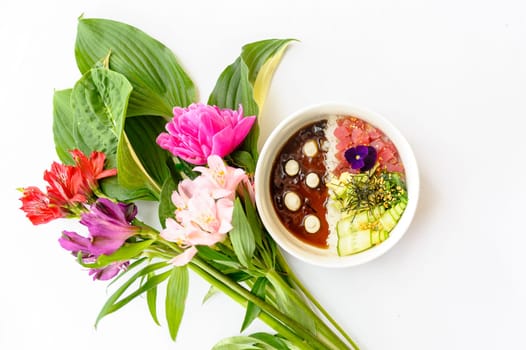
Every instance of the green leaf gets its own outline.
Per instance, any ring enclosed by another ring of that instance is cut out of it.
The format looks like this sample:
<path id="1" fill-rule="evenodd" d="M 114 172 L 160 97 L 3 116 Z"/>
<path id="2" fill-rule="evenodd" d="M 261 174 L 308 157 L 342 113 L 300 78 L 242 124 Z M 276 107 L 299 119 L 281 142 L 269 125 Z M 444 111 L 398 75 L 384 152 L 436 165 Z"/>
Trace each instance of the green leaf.
<path id="1" fill-rule="evenodd" d="M 247 305 L 245 316 L 242 324 L 240 332 L 242 332 L 260 315 L 261 309 L 255 304 L 253 302 L 249 301 Z M 261 277 L 256 280 L 250 292 L 262 300 L 266 300 L 265 299 L 266 286 L 268 281 L 265 277 Z"/>
<path id="2" fill-rule="evenodd" d="M 114 262 L 121 261 L 126 261 L 136 257 L 142 253 L 146 249 L 155 241 L 151 240 L 147 240 L 137 243 L 126 243 L 120 248 L 111 255 L 100 255 L 94 263 L 88 264 L 81 262 L 81 257 L 79 254 L 79 263 L 83 266 L 87 268 L 102 268 Z"/>
<path id="3" fill-rule="evenodd" d="M 158 146 L 156 140 L 159 134 L 165 130 L 166 122 L 164 118 L 155 116 L 144 116 L 127 119 L 125 125 L 125 132 L 140 162 L 143 166 L 145 170 L 151 177 L 155 183 L 162 185 L 170 173 L 166 164 L 172 157 L 170 153 Z"/>
<path id="4" fill-rule="evenodd" d="M 254 203 L 253 203 L 247 188 L 243 184 L 243 201 L 244 207 L 246 214 L 247 219 L 251 227 L 256 245 L 261 246 L 262 244 L 262 234 L 263 226 L 261 222 Z"/>
<path id="5" fill-rule="evenodd" d="M 53 130 L 56 152 L 60 160 L 65 164 L 73 164 L 74 162 L 69 152 L 69 151 L 78 148 L 73 135 L 74 121 L 74 114 L 70 104 L 72 89 L 67 89 L 65 90 L 55 91 L 53 98 Z"/>
<path id="6" fill-rule="evenodd" d="M 157 287 L 153 287 L 149 289 L 148 289 L 146 293 L 146 298 L 149 311 L 152 318 L 154 322 L 158 325 L 160 325 L 157 315 Z M 151 273 L 147 275 L 148 280 L 151 280 L 155 275 Z"/>
<path id="7" fill-rule="evenodd" d="M 110 69 L 123 74 L 128 78 L 134 89 L 130 99 L 128 111 L 128 116 L 154 115 L 161 116 L 172 116 L 172 110 L 174 106 L 187 106 L 197 100 L 194 84 L 180 65 L 171 50 L 139 29 L 123 23 L 104 19 L 92 19 L 80 18 L 78 25 L 75 53 L 78 67 L 82 73 L 86 72 L 111 51 L 111 55 L 109 65 Z"/>
<path id="8" fill-rule="evenodd" d="M 129 139 L 125 133 L 123 133 L 118 144 L 117 155 L 118 184 L 126 189 L 134 191 L 143 191 L 150 194 L 144 199 L 158 200 L 161 192 L 161 185 L 154 180 L 145 168 L 131 144 Z"/>
<path id="9" fill-rule="evenodd" d="M 274 73 L 287 47 L 294 39 L 269 39 L 247 44 L 243 47 L 241 56 L 249 69 L 249 81 L 253 84 L 254 94 L 254 98 L 258 104 L 260 111 L 263 107 L 264 103 Z"/>
<path id="10" fill-rule="evenodd" d="M 232 165 L 244 169 L 247 173 L 251 174 L 255 173 L 256 165 L 255 161 L 253 157 L 249 152 L 241 150 L 237 150 L 228 156 L 229 159 L 227 161 Z"/>
<path id="11" fill-rule="evenodd" d="M 279 350 L 289 350 L 291 349 L 284 340 L 277 335 L 273 335 L 268 333 L 260 332 L 252 334 L 249 336 L 252 337 L 262 341 L 273 347 L 274 349 Z"/>
<path id="12" fill-rule="evenodd" d="M 208 100 L 208 104 L 216 105 L 222 108 L 238 109 L 240 104 L 243 106 L 243 111 L 245 116 L 258 115 L 258 107 L 253 96 L 253 87 L 248 78 L 249 70 L 244 61 L 239 57 L 222 72 Z"/>
<path id="13" fill-rule="evenodd" d="M 158 212 L 159 220 L 163 228 L 167 227 L 166 226 L 166 218 L 174 218 L 176 208 L 172 201 L 171 197 L 173 192 L 175 191 L 177 187 L 172 177 L 167 177 L 164 183 L 162 188 L 160 197 L 159 202 Z"/>
<path id="14" fill-rule="evenodd" d="M 166 271 L 158 275 L 154 275 L 153 277 L 147 279 L 146 283 L 140 285 L 140 287 L 133 292 L 128 295 L 124 298 L 115 303 L 111 309 L 111 313 L 112 312 L 116 311 L 121 308 L 140 295 L 149 290 L 156 287 L 157 285 L 161 283 L 165 280 L 170 276 L 170 271 Z"/>
<path id="15" fill-rule="evenodd" d="M 186 266 L 179 267 L 175 266 L 172 270 L 167 286 L 165 309 L 166 309 L 166 317 L 171 338 L 175 341 L 185 308 L 185 304 L 189 286 L 189 278 L 188 271 Z"/>
<path id="16" fill-rule="evenodd" d="M 232 225 L 233 227 L 229 234 L 232 245 L 240 263 L 246 267 L 251 267 L 251 259 L 255 250 L 255 242 L 253 233 L 250 225 L 244 212 L 243 207 L 238 197 L 235 200 L 232 221 Z"/>
<path id="17" fill-rule="evenodd" d="M 273 350 L 276 349 L 265 341 L 254 337 L 248 336 L 233 336 L 222 340 L 215 344 L 212 350 Z"/>
<path id="18" fill-rule="evenodd" d="M 224 108 L 238 109 L 240 103 L 243 107 L 245 116 L 258 115 L 261 111 L 274 73 L 288 45 L 293 39 L 272 39 L 256 42 L 245 45 L 240 56 L 222 72 L 209 98 L 208 103 Z M 258 150 L 259 126 L 257 121 L 238 150 L 248 152 L 252 158 L 252 161 L 247 160 L 246 156 L 238 160 L 248 165 L 245 169 L 249 169 L 251 163 L 256 164 L 258 156 Z"/>
<path id="19" fill-rule="evenodd" d="M 89 154 L 93 151 L 101 151 L 105 153 L 109 167 L 115 167 L 117 163 L 116 158 L 118 141 L 124 126 L 124 120 L 129 97 L 132 87 L 123 75 L 103 68 L 89 70 L 75 85 L 71 95 L 71 103 L 74 114 L 73 134 L 77 145 L 85 154 Z"/>
<path id="20" fill-rule="evenodd" d="M 239 57 L 222 72 L 208 100 L 208 104 L 212 105 L 216 105 L 222 108 L 227 108 L 237 110 L 241 104 L 243 107 L 243 114 L 246 116 L 257 116 L 260 111 L 254 98 L 254 94 L 253 87 L 248 78 L 249 72 L 248 68 L 244 61 Z M 242 151 L 247 151 L 252 157 L 255 163 L 257 159 L 257 139 L 259 135 L 259 127 L 256 121 L 243 143 L 238 149 Z"/>
<path id="21" fill-rule="evenodd" d="M 204 304 L 214 296 L 220 292 L 220 290 L 216 287 L 212 285 L 211 285 L 209 289 L 203 299 L 202 304 Z"/>
<path id="22" fill-rule="evenodd" d="M 276 272 L 269 271 L 266 276 L 274 290 L 275 301 L 279 310 L 295 320 L 307 329 L 311 333 L 315 336 L 317 332 L 315 322 L 314 320 L 301 306 L 294 302 L 294 299 L 301 298 L 294 289 L 293 289 L 281 279 Z"/>
<path id="23" fill-rule="evenodd" d="M 125 188 L 120 185 L 117 177 L 109 177 L 111 178 L 106 178 L 99 182 L 102 191 L 106 196 L 117 200 L 123 202 L 128 202 L 142 199 L 147 200 L 151 200 L 156 198 L 152 194 L 151 190 L 147 188 L 139 188 L 134 190 Z"/>
<path id="24" fill-rule="evenodd" d="M 167 262 L 161 262 L 157 263 L 151 264 L 142 269 L 136 273 L 120 286 L 108 299 L 102 308 L 98 315 L 95 324 L 95 328 L 101 319 L 109 314 L 114 312 L 126 304 L 121 301 L 118 304 L 117 301 L 126 291 L 137 279 L 147 275 L 152 272 L 167 266 Z M 125 299 L 128 302 L 132 300 L 129 296 Z M 150 283 L 149 287 L 153 287 L 153 283 Z M 134 295 L 135 298 L 138 295 Z"/>

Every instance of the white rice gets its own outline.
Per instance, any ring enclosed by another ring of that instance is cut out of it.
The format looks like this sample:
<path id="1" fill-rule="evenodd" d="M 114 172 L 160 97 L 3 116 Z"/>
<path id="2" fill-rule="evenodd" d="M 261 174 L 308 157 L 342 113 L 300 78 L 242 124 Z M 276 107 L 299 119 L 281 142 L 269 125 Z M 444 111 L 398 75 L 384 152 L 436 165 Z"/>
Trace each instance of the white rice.
<path id="1" fill-rule="evenodd" d="M 334 135 L 334 132 L 337 126 L 337 122 L 338 116 L 334 115 L 326 115 L 327 123 L 325 135 L 329 145 L 328 149 L 325 155 L 325 159 L 324 163 L 326 168 L 327 174 L 325 180 L 328 184 L 334 176 L 334 171 L 339 163 L 336 157 L 336 147 L 338 140 Z M 327 209 L 326 218 L 329 229 L 329 233 L 327 241 L 330 250 L 336 252 L 338 240 L 336 226 L 341 217 L 341 211 L 335 207 L 335 201 L 328 197 L 326 208 Z"/>

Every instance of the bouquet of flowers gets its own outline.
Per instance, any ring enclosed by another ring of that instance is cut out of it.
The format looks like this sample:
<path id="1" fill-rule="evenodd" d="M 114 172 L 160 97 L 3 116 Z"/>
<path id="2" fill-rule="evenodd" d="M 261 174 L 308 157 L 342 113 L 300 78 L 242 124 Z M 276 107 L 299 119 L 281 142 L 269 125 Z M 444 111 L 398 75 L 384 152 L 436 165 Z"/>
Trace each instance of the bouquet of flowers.
<path id="1" fill-rule="evenodd" d="M 54 92 L 53 132 L 57 155 L 61 162 L 53 162 L 43 177 L 47 184 L 45 190 L 32 186 L 22 188 L 21 207 L 31 222 L 36 225 L 63 218 L 79 220 L 86 232 L 63 231 L 58 243 L 96 280 L 112 280 L 116 287 L 96 318 L 96 322 L 123 307 L 136 297 L 144 295 L 153 321 L 159 324 L 157 290 L 164 284 L 166 289 L 164 314 L 171 338 L 175 341 L 185 308 L 185 301 L 189 288 L 189 269 L 211 284 L 208 296 L 219 291 L 226 294 L 246 309 L 241 331 L 258 318 L 275 330 L 276 334 L 258 333 L 244 336 L 240 335 L 221 340 L 213 349 L 357 349 L 355 342 L 330 316 L 302 284 L 293 272 L 260 221 L 254 202 L 253 176 L 257 163 L 258 117 L 273 74 L 286 48 L 294 40 L 263 40 L 243 46 L 240 56 L 222 72 L 206 104 L 198 103 L 194 84 L 168 48 L 138 29 L 126 24 L 109 20 L 79 18 L 75 55 L 81 76 L 73 88 Z M 140 199 L 158 202 L 159 226 L 142 221 L 135 202 Z"/>

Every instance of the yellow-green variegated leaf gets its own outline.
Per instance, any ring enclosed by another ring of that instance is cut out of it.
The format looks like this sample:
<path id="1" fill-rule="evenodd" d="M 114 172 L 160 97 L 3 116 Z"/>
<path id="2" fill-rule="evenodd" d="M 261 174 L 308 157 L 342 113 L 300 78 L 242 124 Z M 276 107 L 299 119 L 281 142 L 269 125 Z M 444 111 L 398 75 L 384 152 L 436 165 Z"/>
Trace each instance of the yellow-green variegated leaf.
<path id="1" fill-rule="evenodd" d="M 253 90 L 254 98 L 261 112 L 263 107 L 273 76 L 288 46 L 295 39 L 269 39 L 248 44 L 243 47 L 242 53 L 242 57 L 249 69 L 249 79 L 253 86 Z"/>
<path id="2" fill-rule="evenodd" d="M 288 45 L 294 39 L 269 39 L 248 44 L 243 47 L 241 55 L 222 72 L 209 98 L 208 103 L 223 108 L 237 109 L 242 104 L 245 116 L 259 115 L 263 106 L 273 75 Z M 230 162 L 237 166 L 243 167 L 247 172 L 253 173 L 258 156 L 257 146 L 259 134 L 259 127 L 257 121 L 243 143 L 230 157 Z"/>
<path id="3" fill-rule="evenodd" d="M 157 183 L 147 171 L 133 148 L 131 143 L 126 133 L 123 133 L 120 138 L 117 153 L 117 161 L 118 181 L 119 185 L 129 190 L 133 190 L 138 191 L 146 189 L 150 190 L 150 196 L 146 196 L 146 199 L 159 199 L 162 184 Z"/>

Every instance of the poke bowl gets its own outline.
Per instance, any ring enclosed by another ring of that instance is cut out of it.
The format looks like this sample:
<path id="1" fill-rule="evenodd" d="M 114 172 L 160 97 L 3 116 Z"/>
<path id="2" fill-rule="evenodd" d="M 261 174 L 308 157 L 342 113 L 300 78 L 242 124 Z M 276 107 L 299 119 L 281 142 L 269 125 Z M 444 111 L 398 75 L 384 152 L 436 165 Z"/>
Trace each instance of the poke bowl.
<path id="1" fill-rule="evenodd" d="M 329 267 L 342 267 L 358 265 L 373 260 L 391 249 L 401 238 L 407 230 L 415 213 L 419 194 L 419 175 L 415 157 L 409 144 L 399 131 L 381 115 L 371 111 L 346 104 L 326 103 L 305 108 L 283 119 L 270 134 L 262 148 L 256 169 L 255 180 L 256 204 L 263 224 L 278 245 L 287 252 L 299 259 L 315 265 Z"/>

